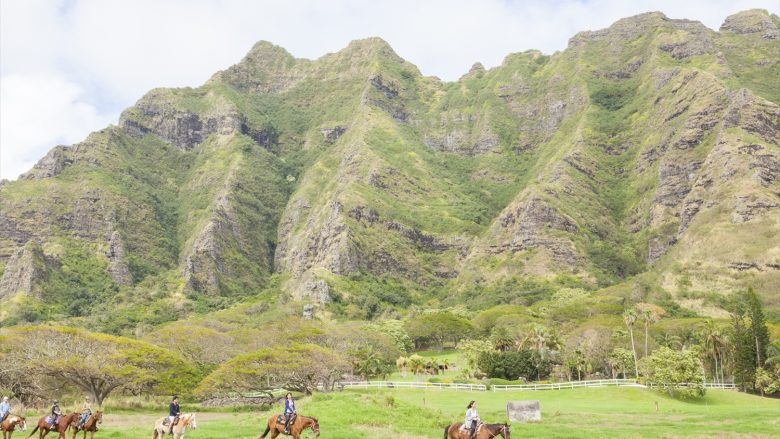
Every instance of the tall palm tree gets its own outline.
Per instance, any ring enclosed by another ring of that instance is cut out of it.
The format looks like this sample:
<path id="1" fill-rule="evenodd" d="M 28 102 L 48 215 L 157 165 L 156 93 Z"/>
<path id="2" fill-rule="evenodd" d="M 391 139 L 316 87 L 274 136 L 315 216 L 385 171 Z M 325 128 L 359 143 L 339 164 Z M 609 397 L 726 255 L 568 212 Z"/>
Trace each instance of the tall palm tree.
<path id="1" fill-rule="evenodd" d="M 626 324 L 630 337 L 634 362 L 636 376 L 638 379 L 638 368 L 636 351 L 634 338 L 633 333 L 633 328 L 636 321 L 638 317 L 637 312 L 635 308 L 629 308 L 624 311 L 623 316 L 624 323 Z"/>
<path id="2" fill-rule="evenodd" d="M 649 354 L 648 342 L 649 336 L 649 328 L 650 324 L 655 323 L 660 319 L 659 313 L 651 307 L 648 306 L 642 309 L 640 315 L 644 323 L 645 337 L 644 355 L 646 358 Z"/>
<path id="3" fill-rule="evenodd" d="M 723 335 L 721 331 L 712 320 L 707 320 L 701 328 L 699 333 L 706 355 L 710 357 L 713 361 L 714 367 L 714 380 L 716 383 L 720 380 L 722 383 L 722 355 L 725 345 Z"/>
<path id="4" fill-rule="evenodd" d="M 409 364 L 409 359 L 404 356 L 400 356 L 396 361 L 396 365 L 399 370 L 404 377 L 405 377 L 407 372 L 407 368 Z"/>

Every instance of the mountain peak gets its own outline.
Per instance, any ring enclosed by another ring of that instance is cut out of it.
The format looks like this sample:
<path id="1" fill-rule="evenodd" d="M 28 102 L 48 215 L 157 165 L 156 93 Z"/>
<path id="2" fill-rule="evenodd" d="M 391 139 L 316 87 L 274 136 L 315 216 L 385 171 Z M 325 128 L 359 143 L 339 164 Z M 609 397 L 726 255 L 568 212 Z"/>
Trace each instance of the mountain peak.
<path id="1" fill-rule="evenodd" d="M 693 20 L 683 19 L 670 19 L 663 13 L 658 11 L 644 13 L 621 19 L 615 22 L 607 28 L 595 31 L 587 31 L 579 32 L 569 40 L 569 46 L 575 46 L 580 45 L 588 41 L 594 41 L 609 38 L 616 39 L 621 41 L 632 40 L 640 36 L 648 33 L 659 27 L 669 27 L 683 30 L 695 33 L 707 32 L 708 30 L 701 22 Z"/>
<path id="2" fill-rule="evenodd" d="M 367 57 L 376 56 L 380 56 L 400 62 L 404 62 L 404 60 L 396 53 L 388 42 L 381 38 L 377 37 L 371 37 L 362 39 L 352 40 L 345 49 L 338 52 L 341 53 L 347 53 L 353 56 L 363 56 Z"/>
<path id="3" fill-rule="evenodd" d="M 222 72 L 214 76 L 220 78 L 240 89 L 264 91 L 277 91 L 284 88 L 289 81 L 288 73 L 299 61 L 285 49 L 269 42 L 261 40 L 254 45 L 241 61 Z"/>
<path id="4" fill-rule="evenodd" d="M 720 32 L 727 31 L 739 34 L 743 34 L 762 33 L 764 38 L 769 39 L 776 39 L 780 34 L 777 23 L 778 19 L 777 16 L 772 17 L 769 12 L 763 9 L 751 9 L 728 16 L 720 28 Z"/>

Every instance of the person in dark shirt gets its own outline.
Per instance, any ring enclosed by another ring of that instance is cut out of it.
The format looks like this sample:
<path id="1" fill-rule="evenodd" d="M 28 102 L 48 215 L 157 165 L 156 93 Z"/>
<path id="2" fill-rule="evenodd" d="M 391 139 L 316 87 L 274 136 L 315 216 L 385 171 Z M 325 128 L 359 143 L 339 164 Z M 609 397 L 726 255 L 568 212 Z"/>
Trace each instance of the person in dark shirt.
<path id="1" fill-rule="evenodd" d="M 52 428 L 56 426 L 60 416 L 62 415 L 61 409 L 60 409 L 58 400 L 54 400 L 51 411 L 50 420 Z"/>
<path id="2" fill-rule="evenodd" d="M 178 396 L 174 396 L 169 406 L 169 419 L 170 427 L 169 434 L 173 434 L 173 427 L 177 424 L 179 415 L 181 413 Z"/>

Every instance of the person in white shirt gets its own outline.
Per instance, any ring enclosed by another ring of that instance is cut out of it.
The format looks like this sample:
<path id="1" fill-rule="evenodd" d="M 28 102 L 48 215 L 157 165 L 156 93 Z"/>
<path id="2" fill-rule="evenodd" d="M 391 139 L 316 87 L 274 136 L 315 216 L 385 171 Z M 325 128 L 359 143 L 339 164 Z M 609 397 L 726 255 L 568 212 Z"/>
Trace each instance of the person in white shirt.
<path id="1" fill-rule="evenodd" d="M 475 435 L 480 419 L 476 409 L 476 403 L 472 400 L 468 405 L 464 424 L 469 428 L 470 432 L 470 438 L 474 439 Z"/>

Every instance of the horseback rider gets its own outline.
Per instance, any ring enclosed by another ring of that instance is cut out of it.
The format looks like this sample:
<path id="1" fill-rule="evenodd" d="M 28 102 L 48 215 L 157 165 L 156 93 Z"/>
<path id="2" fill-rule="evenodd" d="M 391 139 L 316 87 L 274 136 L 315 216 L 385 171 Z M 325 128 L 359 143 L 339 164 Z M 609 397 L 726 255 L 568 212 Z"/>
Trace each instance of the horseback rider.
<path id="1" fill-rule="evenodd" d="M 0 422 L 1 424 L 10 413 L 11 409 L 8 396 L 4 396 L 2 399 L 2 402 L 0 402 Z"/>
<path id="2" fill-rule="evenodd" d="M 79 425 L 79 429 L 83 429 L 83 428 L 87 421 L 90 415 L 92 415 L 90 397 L 85 395 L 85 400 L 81 412 Z"/>
<path id="3" fill-rule="evenodd" d="M 169 434 L 172 435 L 174 426 L 178 423 L 180 413 L 181 413 L 178 396 L 174 395 L 170 404 L 169 405 L 169 415 L 168 417 L 170 425 Z"/>
<path id="4" fill-rule="evenodd" d="M 287 393 L 285 401 L 284 416 L 285 420 L 284 429 L 284 434 L 289 434 L 289 423 L 291 418 L 293 414 L 297 414 L 297 412 L 293 398 L 292 393 Z"/>
<path id="5" fill-rule="evenodd" d="M 53 430 L 58 423 L 59 417 L 63 415 L 59 406 L 59 402 L 58 400 L 54 400 L 51 410 L 50 421 L 50 423 Z"/>
<path id="6" fill-rule="evenodd" d="M 468 405 L 464 425 L 468 427 L 470 431 L 470 438 L 474 439 L 476 432 L 479 421 L 480 423 L 480 418 L 477 412 L 476 408 L 476 404 L 472 399 Z"/>

